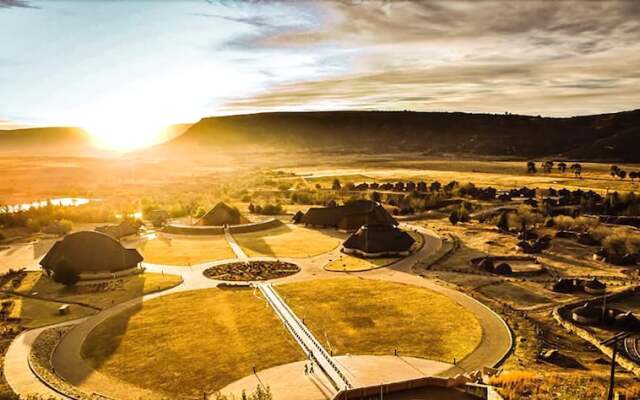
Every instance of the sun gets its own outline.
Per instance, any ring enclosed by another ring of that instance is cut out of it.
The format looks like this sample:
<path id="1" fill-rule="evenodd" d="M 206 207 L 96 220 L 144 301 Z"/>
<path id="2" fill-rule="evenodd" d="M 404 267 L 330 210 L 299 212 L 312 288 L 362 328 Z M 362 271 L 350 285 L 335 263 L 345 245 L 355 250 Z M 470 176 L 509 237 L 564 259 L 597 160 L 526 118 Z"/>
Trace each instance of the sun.
<path id="1" fill-rule="evenodd" d="M 83 128 L 91 135 L 95 145 L 102 148 L 119 152 L 126 152 L 142 148 L 151 146 L 159 142 L 166 125 L 155 123 L 151 123 L 144 121 L 138 121 L 122 119 L 111 121 L 97 121 L 86 124 L 83 124 Z"/>

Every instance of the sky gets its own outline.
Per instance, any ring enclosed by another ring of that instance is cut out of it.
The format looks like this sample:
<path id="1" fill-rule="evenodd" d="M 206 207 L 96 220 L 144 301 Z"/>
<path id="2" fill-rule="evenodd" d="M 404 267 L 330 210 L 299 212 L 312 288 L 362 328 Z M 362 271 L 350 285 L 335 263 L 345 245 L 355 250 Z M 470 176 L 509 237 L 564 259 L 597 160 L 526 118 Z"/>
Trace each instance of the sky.
<path id="1" fill-rule="evenodd" d="M 174 123 L 193 122 L 204 116 L 282 110 L 374 109 L 379 110 L 454 111 L 566 116 L 620 111 L 640 108 L 640 1 L 597 2 L 507 1 L 325 1 L 198 1 L 0 0 L 0 130 L 21 126 L 81 126 L 100 137 L 144 143 L 152 139 L 160 127 Z"/>

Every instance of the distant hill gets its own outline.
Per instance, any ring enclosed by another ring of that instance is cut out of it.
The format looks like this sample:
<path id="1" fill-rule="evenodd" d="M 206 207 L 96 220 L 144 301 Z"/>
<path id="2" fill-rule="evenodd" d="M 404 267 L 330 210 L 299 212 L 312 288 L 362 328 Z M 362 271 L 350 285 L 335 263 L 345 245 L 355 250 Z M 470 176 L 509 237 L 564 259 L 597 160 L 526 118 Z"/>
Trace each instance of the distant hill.
<path id="1" fill-rule="evenodd" d="M 66 127 L 46 127 L 42 128 L 31 128 L 8 130 L 0 130 L 0 153 L 26 153 L 30 155 L 34 154 L 73 155 L 80 154 L 85 152 L 92 151 L 93 147 L 89 134 L 80 128 Z"/>
<path id="2" fill-rule="evenodd" d="M 278 149 L 322 151 L 365 152 L 418 151 L 435 156 L 446 153 L 492 156 L 509 156 L 521 158 L 564 157 L 575 159 L 608 160 L 640 162 L 640 110 L 626 112 L 565 118 L 554 118 L 514 115 L 429 112 L 345 111 L 327 112 L 280 112 L 205 118 L 192 126 L 182 135 L 157 147 L 164 150 L 210 151 L 214 149 Z"/>

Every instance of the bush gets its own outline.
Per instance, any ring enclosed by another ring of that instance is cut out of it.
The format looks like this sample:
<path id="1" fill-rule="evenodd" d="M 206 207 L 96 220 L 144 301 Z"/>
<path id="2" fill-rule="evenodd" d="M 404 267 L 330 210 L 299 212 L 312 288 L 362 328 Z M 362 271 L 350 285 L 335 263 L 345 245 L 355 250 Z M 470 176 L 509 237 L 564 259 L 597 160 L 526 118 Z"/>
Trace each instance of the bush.
<path id="1" fill-rule="evenodd" d="M 66 286 L 72 286 L 76 284 L 79 280 L 79 275 L 77 271 L 69 264 L 65 261 L 61 261 L 54 269 L 53 280 L 58 283 L 62 284 Z"/>

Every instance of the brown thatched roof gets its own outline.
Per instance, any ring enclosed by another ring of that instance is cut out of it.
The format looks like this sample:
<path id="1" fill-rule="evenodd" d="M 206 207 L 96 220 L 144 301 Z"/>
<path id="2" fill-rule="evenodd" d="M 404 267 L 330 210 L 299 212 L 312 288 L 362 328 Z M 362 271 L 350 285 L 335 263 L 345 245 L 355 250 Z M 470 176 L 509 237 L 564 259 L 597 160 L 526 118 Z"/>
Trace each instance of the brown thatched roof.
<path id="1" fill-rule="evenodd" d="M 223 202 L 219 202 L 197 222 L 198 225 L 212 226 L 233 225 L 237 225 L 246 223 L 249 221 L 242 216 L 238 209 L 230 206 Z"/>
<path id="2" fill-rule="evenodd" d="M 55 270 L 59 263 L 64 261 L 78 272 L 117 271 L 132 268 L 144 259 L 137 250 L 124 248 L 117 240 L 103 233 L 88 231 L 82 231 L 67 235 L 64 239 L 57 241 L 54 245 L 40 262 L 44 269 Z"/>
<path id="3" fill-rule="evenodd" d="M 309 225 L 332 227 L 344 230 L 356 230 L 364 225 L 398 225 L 397 221 L 378 203 L 367 200 L 357 200 L 346 204 L 342 206 L 318 208 L 310 208 L 304 216 L 302 222 Z"/>
<path id="4" fill-rule="evenodd" d="M 129 221 L 124 221 L 117 225 L 108 225 L 96 227 L 95 231 L 106 234 L 116 239 L 118 239 L 130 235 L 137 234 L 139 229 L 140 225 L 139 223 L 133 223 Z"/>
<path id="5" fill-rule="evenodd" d="M 384 225 L 364 225 L 356 232 L 349 236 L 343 244 L 343 248 L 357 250 L 367 253 L 381 253 L 404 252 L 409 251 L 415 240 L 407 233 L 392 225 L 386 224 Z"/>
<path id="6" fill-rule="evenodd" d="M 292 222 L 296 224 L 301 223 L 304 217 L 304 213 L 300 210 L 296 212 L 292 218 Z"/>

